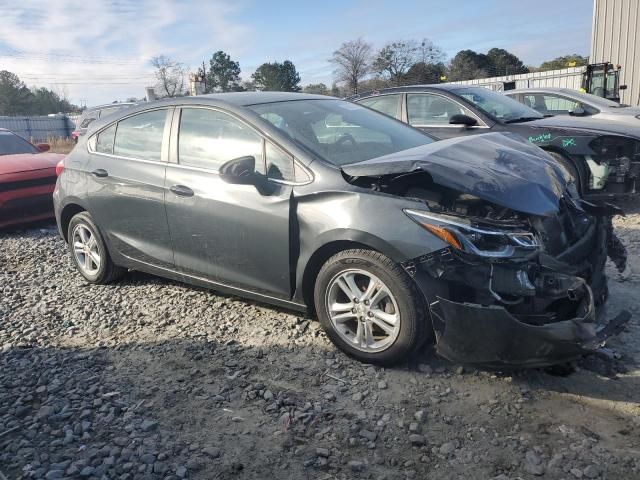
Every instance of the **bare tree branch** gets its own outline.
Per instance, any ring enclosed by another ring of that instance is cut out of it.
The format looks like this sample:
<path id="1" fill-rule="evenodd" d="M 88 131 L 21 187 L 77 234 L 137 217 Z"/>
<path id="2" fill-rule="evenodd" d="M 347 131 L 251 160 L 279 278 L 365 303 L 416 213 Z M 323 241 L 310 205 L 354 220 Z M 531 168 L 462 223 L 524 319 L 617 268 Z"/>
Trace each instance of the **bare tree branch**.
<path id="1" fill-rule="evenodd" d="M 359 81 L 366 76 L 369 71 L 371 58 L 372 46 L 361 38 L 356 39 L 358 40 L 343 43 L 338 50 L 334 51 L 333 55 L 330 61 L 334 64 L 336 68 L 334 72 L 338 80 L 347 82 L 350 89 L 353 93 L 357 93 Z"/>
<path id="2" fill-rule="evenodd" d="M 173 97 L 182 95 L 184 91 L 184 86 L 185 70 L 182 64 L 162 55 L 151 58 L 151 64 L 156 70 L 155 75 L 159 82 L 156 88 L 159 97 Z"/>

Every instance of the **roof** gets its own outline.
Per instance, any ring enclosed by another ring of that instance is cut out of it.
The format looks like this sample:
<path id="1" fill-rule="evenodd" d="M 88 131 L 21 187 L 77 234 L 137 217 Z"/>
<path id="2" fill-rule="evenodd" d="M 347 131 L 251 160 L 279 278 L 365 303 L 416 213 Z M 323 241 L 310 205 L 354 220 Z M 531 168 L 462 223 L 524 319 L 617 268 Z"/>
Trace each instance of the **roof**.
<path id="1" fill-rule="evenodd" d="M 538 92 L 547 92 L 558 93 L 571 94 L 580 93 L 573 89 L 556 87 L 533 87 L 529 88 L 524 88 L 509 90 L 502 93 L 508 94 L 515 93 Z"/>
<path id="2" fill-rule="evenodd" d="M 285 101 L 330 99 L 336 97 L 331 97 L 323 95 L 308 94 L 292 92 L 229 92 L 227 93 L 217 93 L 198 96 L 199 99 L 208 98 L 221 101 L 240 106 L 245 106 L 259 104 L 279 102 Z"/>
<path id="3" fill-rule="evenodd" d="M 415 91 L 444 90 L 451 91 L 459 89 L 464 89 L 478 87 L 477 85 L 455 84 L 426 84 L 422 85 L 413 85 L 397 87 L 393 87 L 369 91 L 347 97 L 346 100 L 354 100 L 360 98 L 368 97 L 373 95 L 377 95 L 393 93 L 403 93 Z"/>

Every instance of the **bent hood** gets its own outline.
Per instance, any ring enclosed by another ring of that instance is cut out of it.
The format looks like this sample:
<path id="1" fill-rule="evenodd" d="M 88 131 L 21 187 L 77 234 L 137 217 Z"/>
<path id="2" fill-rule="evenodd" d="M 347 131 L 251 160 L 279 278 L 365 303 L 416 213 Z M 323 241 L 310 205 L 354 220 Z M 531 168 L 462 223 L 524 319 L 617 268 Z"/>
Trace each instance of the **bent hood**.
<path id="1" fill-rule="evenodd" d="M 564 194 L 568 180 L 564 171 L 552 158 L 541 149 L 525 142 L 522 137 L 508 133 L 490 133 L 479 135 L 454 138 L 440 141 L 362 162 L 341 166 L 342 171 L 348 176 L 379 176 L 405 173 L 421 170 L 429 173 L 436 184 L 464 193 L 471 194 L 490 202 L 519 212 L 536 215 L 552 215 L 558 211 L 560 199 Z"/>

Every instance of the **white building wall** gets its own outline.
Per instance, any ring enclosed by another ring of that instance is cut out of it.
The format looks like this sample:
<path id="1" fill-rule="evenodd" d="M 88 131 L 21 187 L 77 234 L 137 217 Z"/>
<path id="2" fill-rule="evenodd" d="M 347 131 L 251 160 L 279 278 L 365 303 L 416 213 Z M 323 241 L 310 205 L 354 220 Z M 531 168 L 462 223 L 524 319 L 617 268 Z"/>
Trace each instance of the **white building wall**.
<path id="1" fill-rule="evenodd" d="M 572 67 L 570 68 L 540 72 L 536 72 L 498 77 L 451 82 L 453 84 L 461 84 L 487 87 L 495 91 L 503 91 L 505 83 L 515 82 L 515 88 L 553 87 L 564 88 L 568 88 L 578 90 L 581 86 L 583 72 L 586 70 L 586 67 Z"/>
<path id="2" fill-rule="evenodd" d="M 640 31 L 640 0 L 594 0 L 594 6 L 590 63 L 610 62 L 621 65 L 620 84 L 627 85 L 627 90 L 621 90 L 621 102 L 632 105 L 640 105 Z"/>

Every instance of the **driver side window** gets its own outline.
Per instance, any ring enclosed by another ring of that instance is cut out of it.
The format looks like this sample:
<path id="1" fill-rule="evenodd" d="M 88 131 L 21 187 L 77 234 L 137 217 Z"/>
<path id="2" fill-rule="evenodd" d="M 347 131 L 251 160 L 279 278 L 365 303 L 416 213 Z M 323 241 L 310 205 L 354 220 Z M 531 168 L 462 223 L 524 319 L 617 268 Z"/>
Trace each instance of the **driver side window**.
<path id="1" fill-rule="evenodd" d="M 410 94 L 407 95 L 407 107 L 408 123 L 413 126 L 448 125 L 451 117 L 457 114 L 473 116 L 468 110 L 452 100 L 440 95 L 424 94 Z"/>

